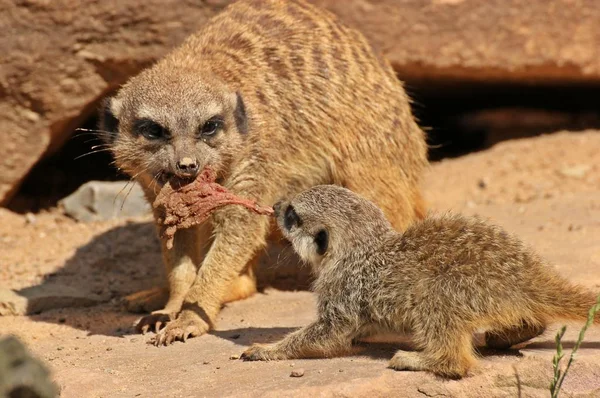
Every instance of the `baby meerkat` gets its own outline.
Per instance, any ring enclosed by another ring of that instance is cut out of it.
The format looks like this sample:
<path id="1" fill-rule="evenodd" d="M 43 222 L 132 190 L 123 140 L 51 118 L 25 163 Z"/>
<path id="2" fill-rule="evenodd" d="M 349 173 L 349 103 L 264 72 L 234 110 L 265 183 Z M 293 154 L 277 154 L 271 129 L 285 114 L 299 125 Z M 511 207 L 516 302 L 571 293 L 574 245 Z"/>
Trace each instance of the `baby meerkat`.
<path id="1" fill-rule="evenodd" d="M 498 227 L 487 224 L 479 219 L 453 215 L 431 216 L 410 226 L 404 233 L 396 232 L 376 205 L 345 188 L 322 184 L 301 193 L 288 202 L 279 202 L 274 206 L 278 225 L 302 259 L 310 263 L 316 275 L 314 289 L 318 296 L 318 317 L 316 321 L 273 344 L 252 346 L 242 354 L 245 360 L 269 360 L 333 356 L 348 352 L 354 338 L 379 331 L 409 332 L 418 351 L 397 351 L 388 366 L 397 370 L 425 370 L 449 378 L 462 378 L 475 362 L 472 335 L 478 329 L 486 329 L 485 339 L 488 347 L 506 348 L 540 335 L 548 323 L 560 319 L 584 321 L 596 299 L 593 293 L 571 284 L 529 250 L 517 239 Z M 596 316 L 595 323 L 600 323 L 600 317 Z"/>
<path id="2" fill-rule="evenodd" d="M 367 41 L 361 33 L 344 25 L 334 15 L 303 0 L 241 0 L 231 4 L 165 57 L 127 82 L 114 97 L 106 101 L 101 124 L 118 167 L 141 184 L 149 201 L 153 202 L 166 181 L 186 182 L 192 180 L 207 166 L 215 171 L 218 182 L 235 195 L 268 206 L 284 195 L 291 196 L 318 184 L 336 184 L 346 186 L 372 200 L 381 207 L 395 228 L 401 230 L 426 212 L 419 187 L 422 173 L 427 164 L 425 136 L 413 117 L 408 96 L 389 63 Z M 163 238 L 162 249 L 169 286 L 132 295 L 128 299 L 129 310 L 153 311 L 137 324 L 141 333 L 153 328 L 161 334 L 157 340 L 161 344 L 203 334 L 213 326 L 223 303 L 248 297 L 257 290 L 252 268 L 265 245 L 274 226 L 267 217 L 257 216 L 238 206 L 228 206 L 219 209 L 202 225 L 176 231 L 172 249 Z"/>

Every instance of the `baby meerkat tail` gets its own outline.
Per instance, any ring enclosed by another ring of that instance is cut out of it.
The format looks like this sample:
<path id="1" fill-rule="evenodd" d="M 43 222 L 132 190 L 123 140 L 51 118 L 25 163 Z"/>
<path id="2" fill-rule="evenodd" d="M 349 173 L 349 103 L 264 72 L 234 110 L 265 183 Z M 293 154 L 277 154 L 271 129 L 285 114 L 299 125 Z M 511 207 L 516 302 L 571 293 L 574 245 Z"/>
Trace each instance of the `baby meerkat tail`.
<path id="1" fill-rule="evenodd" d="M 596 305 L 598 295 L 582 287 L 574 285 L 561 279 L 561 284 L 556 283 L 546 292 L 543 307 L 543 311 L 549 319 L 561 319 L 585 322 L 588 318 L 588 314 L 592 306 Z M 600 312 L 595 314 L 594 320 L 594 324 L 600 324 Z"/>

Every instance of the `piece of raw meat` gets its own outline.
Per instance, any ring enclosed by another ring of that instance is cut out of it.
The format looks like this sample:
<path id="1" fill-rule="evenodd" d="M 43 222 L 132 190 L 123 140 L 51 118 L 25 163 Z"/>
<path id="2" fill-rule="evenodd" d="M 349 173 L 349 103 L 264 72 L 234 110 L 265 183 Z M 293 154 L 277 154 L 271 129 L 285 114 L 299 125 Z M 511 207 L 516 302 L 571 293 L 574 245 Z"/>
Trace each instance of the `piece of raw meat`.
<path id="1" fill-rule="evenodd" d="M 173 179 L 165 184 L 154 201 L 153 206 L 161 215 L 157 221 L 162 225 L 161 232 L 162 237 L 167 238 L 167 248 L 171 249 L 173 245 L 173 239 L 177 229 L 183 229 L 198 225 L 206 221 L 212 212 L 218 208 L 232 204 L 241 205 L 258 214 L 265 215 L 272 215 L 274 210 L 270 207 L 259 206 L 255 201 L 239 197 L 230 192 L 223 186 L 215 182 L 216 178 L 215 172 L 209 168 L 205 168 L 194 181 L 182 186 L 176 182 L 172 183 Z"/>

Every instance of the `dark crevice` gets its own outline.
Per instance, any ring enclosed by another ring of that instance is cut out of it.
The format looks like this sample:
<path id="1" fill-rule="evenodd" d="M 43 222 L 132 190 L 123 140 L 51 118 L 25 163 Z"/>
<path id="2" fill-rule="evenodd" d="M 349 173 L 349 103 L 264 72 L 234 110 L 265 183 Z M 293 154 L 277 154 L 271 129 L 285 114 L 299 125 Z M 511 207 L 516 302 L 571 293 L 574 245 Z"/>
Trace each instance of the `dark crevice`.
<path id="1" fill-rule="evenodd" d="M 597 99 L 600 94 L 600 85 L 555 85 L 551 86 L 504 84 L 450 83 L 442 85 L 431 82 L 408 82 L 405 86 L 414 101 L 413 110 L 420 123 L 427 131 L 430 161 L 435 161 L 450 157 L 456 157 L 488 148 L 501 141 L 534 136 L 565 130 L 577 131 L 600 128 L 600 108 Z"/>
<path id="2" fill-rule="evenodd" d="M 38 163 L 29 174 L 21 186 L 17 194 L 9 204 L 10 209 L 18 213 L 35 212 L 56 206 L 59 200 L 70 194 L 86 182 L 93 180 L 110 181 L 127 179 L 129 178 L 119 173 L 112 163 L 113 161 L 112 155 L 102 148 L 95 148 L 95 145 L 102 145 L 101 140 L 95 133 L 75 131 L 60 149 Z M 79 127 L 87 129 L 97 129 L 97 112 L 92 115 Z M 91 152 L 102 150 L 96 153 Z"/>

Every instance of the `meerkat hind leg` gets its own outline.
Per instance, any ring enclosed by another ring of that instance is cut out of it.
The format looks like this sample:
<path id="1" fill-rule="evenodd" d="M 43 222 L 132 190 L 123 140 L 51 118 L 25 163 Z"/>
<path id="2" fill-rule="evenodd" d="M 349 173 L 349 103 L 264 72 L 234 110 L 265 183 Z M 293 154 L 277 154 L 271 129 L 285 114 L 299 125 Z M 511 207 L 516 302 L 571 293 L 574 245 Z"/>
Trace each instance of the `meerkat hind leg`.
<path id="1" fill-rule="evenodd" d="M 434 335 L 421 339 L 424 349 L 420 352 L 412 352 L 399 350 L 390 361 L 389 367 L 396 370 L 429 371 L 443 377 L 454 379 L 459 379 L 466 375 L 467 371 L 476 361 L 473 351 L 472 334 L 468 331 L 464 330 L 460 331 L 452 331 L 446 330 L 443 334 L 438 331 Z"/>
<path id="2" fill-rule="evenodd" d="M 513 346 L 529 340 L 542 334 L 545 330 L 545 324 L 542 323 L 538 324 L 533 324 L 524 321 L 519 325 L 508 328 L 487 331 L 485 334 L 485 340 L 487 348 L 498 349 L 508 349 Z"/>
<path id="3" fill-rule="evenodd" d="M 169 293 L 168 288 L 164 287 L 160 288 L 157 287 L 137 292 L 124 297 L 124 303 L 127 311 L 134 313 L 148 313 L 163 308 L 167 302 L 169 297 Z"/>
<path id="4" fill-rule="evenodd" d="M 243 273 L 236 279 L 233 282 L 229 288 L 223 300 L 223 303 L 228 303 L 244 299 L 249 297 L 253 295 L 257 290 L 256 283 L 256 279 L 252 268 L 253 264 L 250 264 L 247 271 Z"/>

